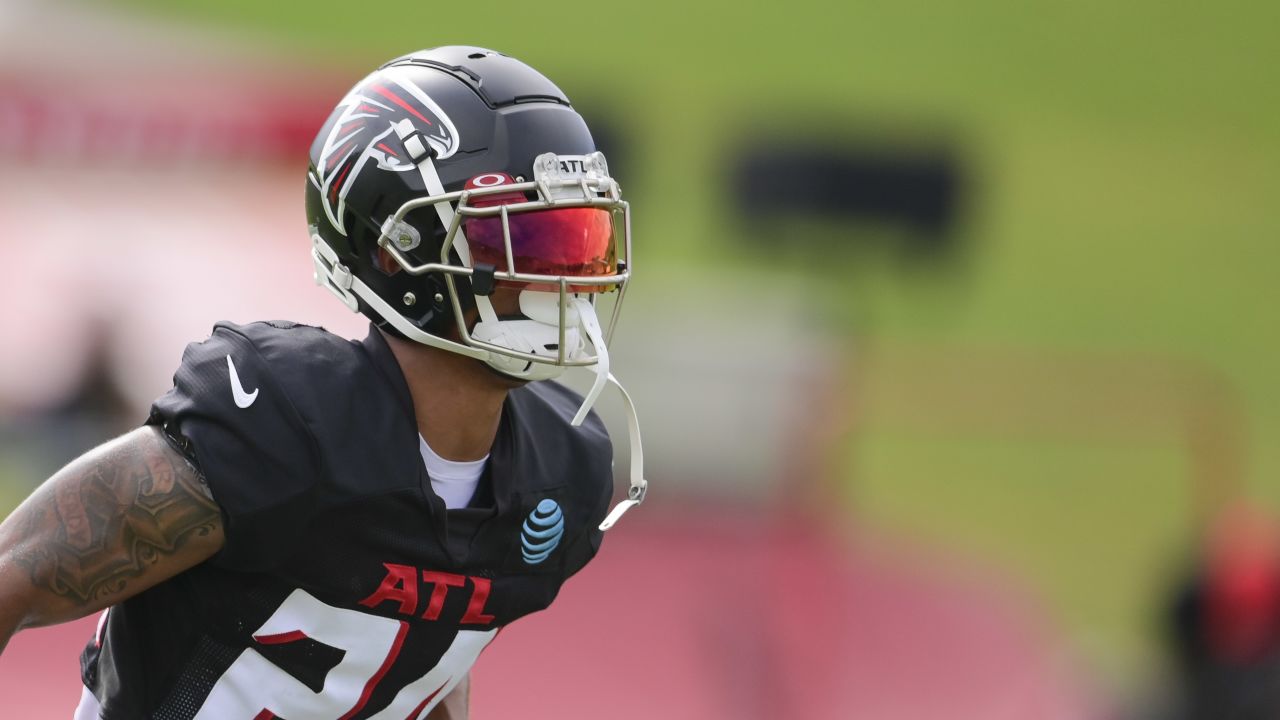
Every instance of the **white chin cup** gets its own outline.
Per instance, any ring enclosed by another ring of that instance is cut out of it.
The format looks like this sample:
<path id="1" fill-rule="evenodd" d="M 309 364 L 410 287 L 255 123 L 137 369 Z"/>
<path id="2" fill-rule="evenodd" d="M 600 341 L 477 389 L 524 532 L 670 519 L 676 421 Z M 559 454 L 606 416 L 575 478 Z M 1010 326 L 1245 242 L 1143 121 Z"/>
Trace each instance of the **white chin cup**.
<path id="1" fill-rule="evenodd" d="M 550 362 L 535 362 L 494 353 L 486 362 L 497 371 L 519 379 L 532 381 L 556 378 L 567 368 L 553 363 L 559 358 L 559 293 L 524 290 L 519 297 L 520 310 L 525 319 L 492 319 L 482 319 L 471 331 L 472 337 L 480 341 L 547 359 Z M 587 345 L 581 328 L 583 308 L 594 317 L 594 310 L 588 303 L 571 300 L 565 311 L 565 329 L 566 359 L 577 360 L 586 355 Z"/>

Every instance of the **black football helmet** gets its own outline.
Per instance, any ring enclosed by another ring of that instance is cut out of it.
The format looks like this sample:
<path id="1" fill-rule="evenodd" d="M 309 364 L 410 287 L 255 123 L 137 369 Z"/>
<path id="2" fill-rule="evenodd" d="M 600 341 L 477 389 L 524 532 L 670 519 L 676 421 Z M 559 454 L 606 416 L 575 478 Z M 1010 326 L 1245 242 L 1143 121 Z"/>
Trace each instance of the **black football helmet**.
<path id="1" fill-rule="evenodd" d="M 557 85 L 526 64 L 490 49 L 451 45 L 397 57 L 359 82 L 336 107 L 311 145 L 306 202 L 316 280 L 352 310 L 362 312 L 383 329 L 410 340 L 477 359 L 501 373 L 524 381 L 557 377 L 566 367 L 586 367 L 596 372 L 596 381 L 573 422 L 581 423 L 610 376 L 607 346 L 631 272 L 630 210 L 583 120 Z M 644 495 L 638 429 L 628 396 L 623 392 L 632 438 L 632 484 L 629 499 L 606 519 L 606 527 Z M 489 298 L 502 287 L 518 293 L 519 313 L 499 316 Z M 605 293 L 618 294 L 607 327 L 597 320 L 596 300 Z"/>

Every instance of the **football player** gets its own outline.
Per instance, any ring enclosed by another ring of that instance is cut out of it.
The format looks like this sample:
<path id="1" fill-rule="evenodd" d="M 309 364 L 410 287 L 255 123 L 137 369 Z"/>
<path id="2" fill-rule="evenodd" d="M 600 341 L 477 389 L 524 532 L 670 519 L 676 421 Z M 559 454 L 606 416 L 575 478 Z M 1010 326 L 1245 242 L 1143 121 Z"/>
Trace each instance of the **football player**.
<path id="1" fill-rule="evenodd" d="M 607 344 L 618 306 L 602 324 L 597 311 L 602 296 L 620 298 L 630 276 L 629 210 L 586 125 L 558 86 L 519 60 L 477 47 L 441 47 L 394 59 L 358 83 L 333 111 L 311 147 L 306 203 L 317 282 L 373 323 L 364 341 L 346 341 L 318 328 L 283 322 L 215 325 L 210 338 L 187 347 L 170 391 L 155 402 L 144 426 L 85 454 L 44 482 L 0 527 L 0 648 L 15 631 L 106 610 L 81 659 L 85 690 L 75 718 L 225 720 L 465 717 L 468 669 L 504 625 L 551 604 L 563 583 L 596 555 L 604 531 L 644 496 L 638 428 L 625 391 L 632 465 L 629 495 L 610 512 L 613 453 L 604 426 L 590 409 L 610 376 Z M 597 378 L 585 399 L 548 380 L 576 365 Z"/>

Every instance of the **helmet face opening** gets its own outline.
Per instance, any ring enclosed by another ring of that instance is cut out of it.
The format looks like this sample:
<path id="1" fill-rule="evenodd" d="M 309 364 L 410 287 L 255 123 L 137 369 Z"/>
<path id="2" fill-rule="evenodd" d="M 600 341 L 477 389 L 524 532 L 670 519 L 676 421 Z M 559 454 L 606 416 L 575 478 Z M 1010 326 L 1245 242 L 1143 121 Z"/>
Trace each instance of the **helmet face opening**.
<path id="1" fill-rule="evenodd" d="M 618 268 L 614 210 L 595 207 L 571 207 L 466 217 L 462 224 L 473 266 L 483 264 L 492 266 L 498 274 L 507 272 L 533 275 L 594 278 L 614 276 Z M 523 193 L 504 193 L 500 195 L 477 198 L 471 207 L 498 207 L 527 201 Z M 499 275 L 497 286 L 556 292 L 560 289 L 557 283 L 529 283 L 517 285 Z M 613 286 L 569 284 L 569 293 L 610 291 Z"/>
<path id="2" fill-rule="evenodd" d="M 537 158 L 534 181 L 520 183 L 504 173 L 490 173 L 472 178 L 462 190 L 409 200 L 385 220 L 378 245 L 393 257 L 403 271 L 413 275 L 439 273 L 444 277 L 455 311 L 457 328 L 463 344 L 521 360 L 564 367 L 593 365 L 599 358 L 598 353 L 576 353 L 563 342 L 571 331 L 573 295 L 619 291 L 619 302 L 629 275 L 629 206 L 621 199 L 617 183 L 608 174 L 603 156 L 558 156 L 549 153 Z M 476 337 L 469 329 L 461 308 L 477 306 L 484 321 L 490 290 L 469 293 L 479 287 L 553 293 L 562 312 L 551 325 L 558 328 L 560 340 L 551 354 L 517 350 Z M 447 227 L 438 262 L 418 263 L 401 249 L 406 216 L 433 207 Z M 557 166 L 568 161 L 593 171 L 572 173 L 567 177 L 539 172 L 538 167 Z M 620 304 L 616 304 L 605 334 L 611 334 Z"/>

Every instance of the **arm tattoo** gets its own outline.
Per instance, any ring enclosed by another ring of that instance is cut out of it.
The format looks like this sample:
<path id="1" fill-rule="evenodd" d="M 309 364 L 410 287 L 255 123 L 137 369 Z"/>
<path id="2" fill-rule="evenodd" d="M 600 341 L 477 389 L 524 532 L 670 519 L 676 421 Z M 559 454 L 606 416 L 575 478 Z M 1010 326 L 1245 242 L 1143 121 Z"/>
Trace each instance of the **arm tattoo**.
<path id="1" fill-rule="evenodd" d="M 96 457 L 80 460 L 63 470 L 71 476 L 58 478 L 43 499 L 27 508 L 26 535 L 30 540 L 17 557 L 28 570 L 34 584 L 83 606 L 125 591 L 130 582 L 163 557 L 174 553 L 192 538 L 206 536 L 220 529 L 221 515 L 197 469 L 163 441 L 134 443 L 121 442 Z"/>

